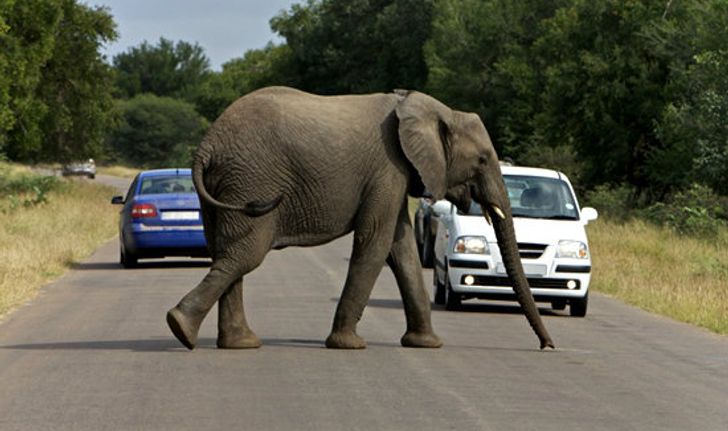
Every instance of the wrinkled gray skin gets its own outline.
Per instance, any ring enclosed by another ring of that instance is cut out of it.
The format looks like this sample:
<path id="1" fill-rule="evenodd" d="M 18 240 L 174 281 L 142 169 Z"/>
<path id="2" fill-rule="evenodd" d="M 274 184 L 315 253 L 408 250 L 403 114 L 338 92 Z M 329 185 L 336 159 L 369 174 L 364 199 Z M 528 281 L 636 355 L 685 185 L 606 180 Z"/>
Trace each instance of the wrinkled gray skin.
<path id="1" fill-rule="evenodd" d="M 318 96 L 281 86 L 257 90 L 236 101 L 216 120 L 198 149 L 193 164 L 193 176 L 201 201 L 206 234 L 213 261 L 208 275 L 169 312 L 166 319 L 175 336 L 188 348 L 195 348 L 199 326 L 211 308 L 219 300 L 219 331 L 217 345 L 221 348 L 259 348 L 261 341 L 247 325 L 243 308 L 243 276 L 259 266 L 269 250 L 292 246 L 315 246 L 355 232 L 348 274 L 326 344 L 329 348 L 358 349 L 367 345 L 355 331 L 375 282 L 385 262 L 392 268 L 402 297 L 407 325 L 401 344 L 408 347 L 439 347 L 443 344 L 431 326 L 429 297 L 425 288 L 408 211 L 407 196 L 421 196 L 426 189 L 435 200 L 445 197 L 465 209 L 473 198 L 493 222 L 509 277 L 513 283 L 520 303 L 543 348 L 554 346 L 541 320 L 520 263 L 510 209 L 495 150 L 478 115 L 454 111 L 426 94 L 400 91 L 389 94 Z"/>

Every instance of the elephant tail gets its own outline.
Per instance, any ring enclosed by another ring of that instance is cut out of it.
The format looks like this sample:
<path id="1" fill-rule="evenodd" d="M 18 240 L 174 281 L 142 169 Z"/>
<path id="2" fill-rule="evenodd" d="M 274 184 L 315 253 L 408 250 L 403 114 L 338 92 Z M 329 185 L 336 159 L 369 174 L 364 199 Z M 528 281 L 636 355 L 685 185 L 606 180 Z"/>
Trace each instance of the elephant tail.
<path id="1" fill-rule="evenodd" d="M 192 167 L 192 179 L 198 194 L 200 198 L 212 205 L 219 208 L 244 212 L 247 216 L 254 217 L 260 217 L 274 210 L 280 203 L 282 199 L 282 195 L 277 197 L 272 200 L 267 202 L 261 201 L 253 201 L 241 206 L 224 203 L 217 200 L 208 192 L 204 184 L 203 177 L 209 162 L 209 157 L 205 156 L 203 152 L 198 151 L 194 159 Z"/>

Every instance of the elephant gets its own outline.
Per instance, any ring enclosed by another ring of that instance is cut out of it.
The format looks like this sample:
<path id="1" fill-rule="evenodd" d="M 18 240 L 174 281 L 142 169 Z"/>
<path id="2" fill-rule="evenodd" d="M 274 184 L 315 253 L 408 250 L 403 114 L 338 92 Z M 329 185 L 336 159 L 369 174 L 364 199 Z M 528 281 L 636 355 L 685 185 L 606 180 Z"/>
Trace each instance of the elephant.
<path id="1" fill-rule="evenodd" d="M 520 304 L 543 349 L 554 346 L 535 305 L 519 257 L 510 206 L 497 155 L 485 127 L 477 114 L 456 111 L 423 92 L 400 90 L 378 94 L 321 96 L 286 87 L 268 87 L 251 92 L 235 101 L 215 121 L 199 145 L 192 161 L 193 180 L 200 199 L 203 222 L 212 262 L 208 274 L 167 313 L 167 323 L 178 340 L 190 350 L 195 347 L 201 322 L 218 301 L 218 348 L 258 348 L 262 343 L 246 322 L 243 303 L 243 277 L 261 264 L 268 251 L 291 246 L 318 246 L 353 232 L 353 244 L 347 275 L 325 346 L 329 348 L 364 349 L 367 342 L 355 332 L 376 280 L 386 261 L 395 276 L 406 317 L 406 331 L 399 341 L 403 347 L 439 348 L 443 343 L 432 327 L 430 301 L 424 282 L 408 209 L 408 196 L 450 200 L 460 208 L 468 208 L 472 200 L 481 205 L 485 217 L 494 224 L 506 268 Z"/>

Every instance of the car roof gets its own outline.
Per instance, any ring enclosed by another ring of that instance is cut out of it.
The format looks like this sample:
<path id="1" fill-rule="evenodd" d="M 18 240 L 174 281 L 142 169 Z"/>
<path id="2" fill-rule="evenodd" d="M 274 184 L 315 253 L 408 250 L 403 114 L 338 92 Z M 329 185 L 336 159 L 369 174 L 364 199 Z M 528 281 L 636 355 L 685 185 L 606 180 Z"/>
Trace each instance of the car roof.
<path id="1" fill-rule="evenodd" d="M 169 169 L 161 169 L 149 170 L 140 172 L 140 177 L 145 176 L 143 177 L 154 176 L 163 176 L 178 175 L 187 176 L 191 175 L 191 168 L 171 168 Z"/>
<path id="2" fill-rule="evenodd" d="M 501 166 L 501 171 L 503 175 L 513 175 L 532 176 L 549 178 L 560 179 L 564 179 L 565 175 L 562 173 L 554 170 L 548 169 L 531 167 L 515 166 Z"/>

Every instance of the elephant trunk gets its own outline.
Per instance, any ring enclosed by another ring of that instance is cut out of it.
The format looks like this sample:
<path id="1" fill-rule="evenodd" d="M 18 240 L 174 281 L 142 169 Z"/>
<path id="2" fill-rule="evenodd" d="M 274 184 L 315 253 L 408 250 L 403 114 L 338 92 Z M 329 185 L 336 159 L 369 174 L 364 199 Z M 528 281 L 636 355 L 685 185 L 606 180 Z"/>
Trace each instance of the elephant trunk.
<path id="1" fill-rule="evenodd" d="M 479 195 L 482 211 L 488 222 L 492 220 L 504 266 L 519 302 L 529 323 L 539 339 L 541 349 L 547 347 L 554 348 L 554 344 L 544 325 L 537 308 L 521 263 L 513 222 L 510 204 L 504 182 L 498 169 L 497 175 L 492 175 L 480 185 Z"/>

